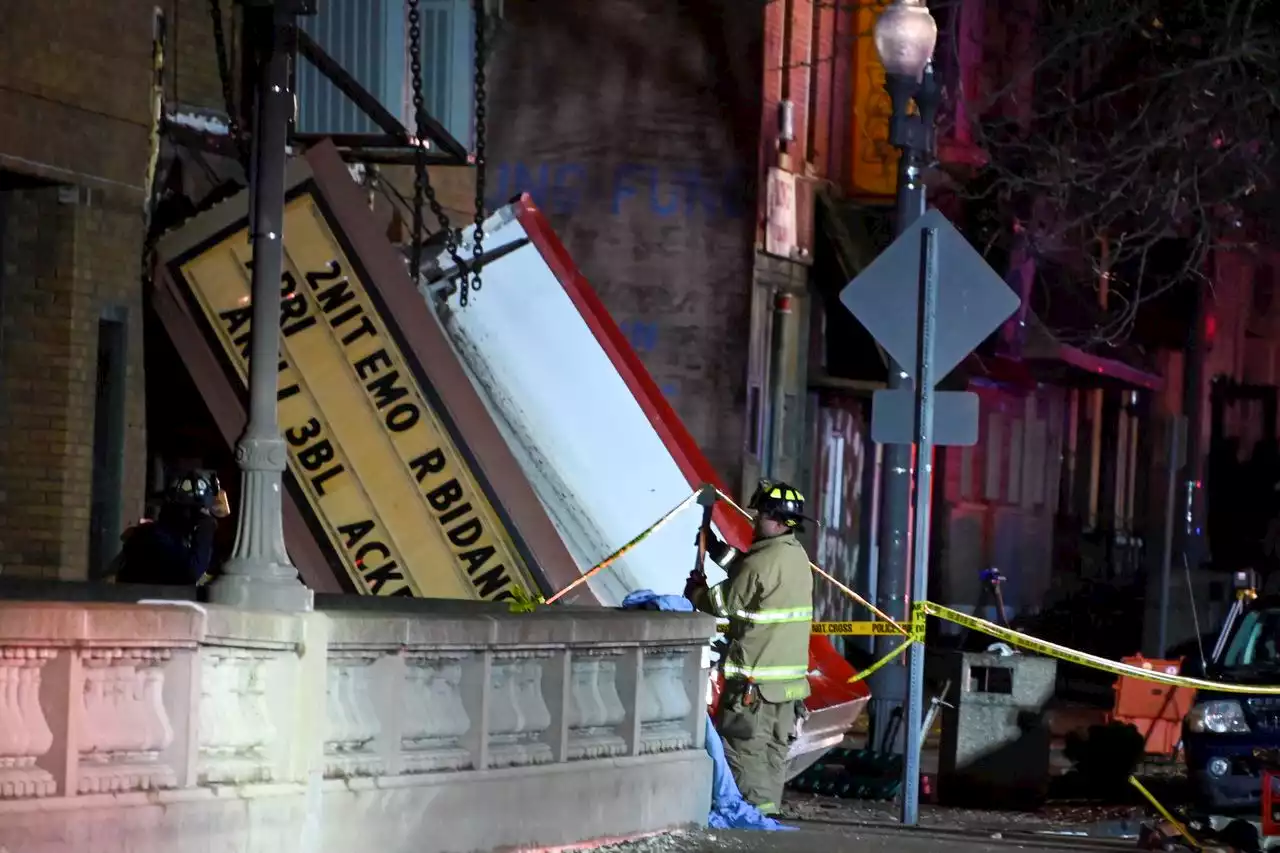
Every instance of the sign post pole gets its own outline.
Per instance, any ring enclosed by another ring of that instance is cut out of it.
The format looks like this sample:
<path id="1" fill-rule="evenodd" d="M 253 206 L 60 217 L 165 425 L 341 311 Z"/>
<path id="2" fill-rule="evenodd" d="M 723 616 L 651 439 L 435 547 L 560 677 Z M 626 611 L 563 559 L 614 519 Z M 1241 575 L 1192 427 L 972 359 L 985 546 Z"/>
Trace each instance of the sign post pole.
<path id="1" fill-rule="evenodd" d="M 926 228 L 920 232 L 920 266 L 916 372 L 914 377 L 915 407 L 915 464 L 913 468 L 913 555 L 911 573 L 911 604 L 927 600 L 932 499 L 934 395 L 934 353 L 938 273 L 938 229 Z M 902 823 L 907 826 L 915 826 L 918 819 L 921 750 L 927 733 L 922 730 L 925 650 L 922 643 L 916 642 L 910 646 L 908 686 L 904 711 L 906 738 L 903 772 Z M 913 625 L 913 633 L 923 633 L 924 625 Z"/>
<path id="2" fill-rule="evenodd" d="M 301 583 L 285 549 L 283 526 L 283 477 L 288 453 L 279 428 L 278 405 L 281 311 L 280 292 L 283 263 L 283 230 L 288 134 L 293 101 L 289 86 L 289 34 L 296 21 L 299 0 L 253 0 L 244 4 L 246 40 L 257 55 L 258 78 L 253 133 L 250 222 L 253 262 L 251 277 L 252 312 L 249 369 L 249 419 L 235 455 L 243 477 L 234 552 L 221 577 L 210 586 L 210 601 L 226 605 L 290 611 L 311 610 L 314 594 Z"/>
<path id="3" fill-rule="evenodd" d="M 934 208 L 919 218 L 840 292 L 841 303 L 868 329 L 910 381 L 906 387 L 875 391 L 872 403 L 872 439 L 906 452 L 902 470 L 910 475 L 912 489 L 902 497 L 911 523 L 901 550 L 911 552 L 909 613 L 912 602 L 927 601 L 934 447 L 939 446 L 973 446 L 978 440 L 979 399 L 972 391 L 936 391 L 935 386 L 1019 307 L 1020 299 L 942 214 Z M 917 641 L 910 646 L 905 705 L 902 820 L 906 826 L 917 823 L 923 700 L 924 647 Z M 912 613 L 912 638 L 922 640 L 923 617 Z M 916 285 L 893 288 L 891 282 Z M 936 322 L 940 315 L 947 318 L 945 325 Z"/>

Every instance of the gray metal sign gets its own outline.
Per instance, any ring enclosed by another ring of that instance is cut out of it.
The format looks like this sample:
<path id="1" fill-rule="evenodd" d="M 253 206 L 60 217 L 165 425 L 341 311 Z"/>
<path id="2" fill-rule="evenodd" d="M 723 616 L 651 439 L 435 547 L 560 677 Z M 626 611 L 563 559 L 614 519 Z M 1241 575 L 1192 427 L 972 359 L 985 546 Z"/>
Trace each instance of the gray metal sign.
<path id="1" fill-rule="evenodd" d="M 908 375 L 916 374 L 921 270 L 921 233 L 927 229 L 936 229 L 938 271 L 933 374 L 935 382 L 945 377 L 979 344 L 1017 309 L 1020 299 L 939 210 L 931 209 L 916 221 L 839 293 L 843 304 Z"/>
<path id="2" fill-rule="evenodd" d="M 977 443 L 979 426 L 979 397 L 972 392 L 936 391 L 933 400 L 933 444 L 943 446 L 972 446 Z M 913 444 L 917 413 L 917 396 L 913 387 L 897 389 L 875 391 L 872 400 L 871 436 L 874 442 L 884 444 Z"/>

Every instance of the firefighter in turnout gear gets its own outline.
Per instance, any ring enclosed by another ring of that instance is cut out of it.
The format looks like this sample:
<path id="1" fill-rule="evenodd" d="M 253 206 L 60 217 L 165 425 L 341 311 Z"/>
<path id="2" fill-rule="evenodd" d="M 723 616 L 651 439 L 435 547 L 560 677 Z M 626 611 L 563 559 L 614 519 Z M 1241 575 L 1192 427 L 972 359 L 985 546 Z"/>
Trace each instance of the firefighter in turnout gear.
<path id="1" fill-rule="evenodd" d="M 727 571 L 727 581 L 709 589 L 700 570 L 692 572 L 684 595 L 699 609 L 729 622 L 721 665 L 725 679 L 715 725 L 724 743 L 726 757 L 743 797 L 766 814 L 778 813 L 790 748 L 807 713 L 803 700 L 810 694 L 807 677 L 813 604 L 813 581 L 807 554 L 795 535 L 804 520 L 804 496 L 787 484 L 761 481 L 748 506 L 755 514 L 754 542 L 745 554 L 738 554 L 710 534 L 706 553 Z"/>

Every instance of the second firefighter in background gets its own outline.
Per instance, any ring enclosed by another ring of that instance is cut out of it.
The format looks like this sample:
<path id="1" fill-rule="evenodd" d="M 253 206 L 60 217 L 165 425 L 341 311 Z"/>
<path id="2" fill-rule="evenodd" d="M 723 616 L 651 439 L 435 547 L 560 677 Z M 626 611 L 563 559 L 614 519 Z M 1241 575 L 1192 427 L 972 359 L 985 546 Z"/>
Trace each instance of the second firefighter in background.
<path id="1" fill-rule="evenodd" d="M 706 553 L 727 571 L 727 580 L 709 588 L 704 575 L 693 572 L 684 594 L 698 609 L 728 622 L 721 665 L 725 680 L 715 723 L 724 744 L 726 757 L 743 797 L 767 814 L 778 813 L 791 743 L 798 737 L 799 724 L 807 714 L 803 700 L 809 695 L 808 670 L 812 615 L 813 581 L 808 556 L 795 535 L 805 519 L 803 495 L 787 484 L 761 481 L 748 506 L 755 514 L 753 545 L 741 555 L 712 536 Z"/>

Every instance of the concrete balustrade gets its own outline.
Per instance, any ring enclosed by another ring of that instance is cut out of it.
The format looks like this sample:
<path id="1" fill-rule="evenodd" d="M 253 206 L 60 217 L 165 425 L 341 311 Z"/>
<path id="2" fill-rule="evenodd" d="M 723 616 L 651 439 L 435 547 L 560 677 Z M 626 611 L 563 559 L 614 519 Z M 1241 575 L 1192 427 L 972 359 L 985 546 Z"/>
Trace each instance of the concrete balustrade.
<path id="1" fill-rule="evenodd" d="M 517 615 L 482 605 L 417 602 L 416 612 L 341 609 L 293 615 L 177 603 L 152 605 L 0 603 L 0 849 L 17 853 L 167 851 L 187 848 L 272 853 L 348 851 L 465 851 L 562 844 L 699 823 L 709 808 L 711 766 L 703 747 L 709 618 L 686 614 L 557 609 Z"/>

